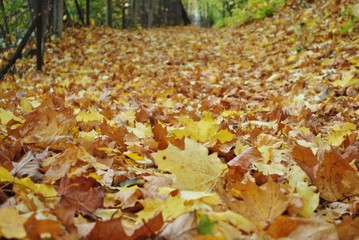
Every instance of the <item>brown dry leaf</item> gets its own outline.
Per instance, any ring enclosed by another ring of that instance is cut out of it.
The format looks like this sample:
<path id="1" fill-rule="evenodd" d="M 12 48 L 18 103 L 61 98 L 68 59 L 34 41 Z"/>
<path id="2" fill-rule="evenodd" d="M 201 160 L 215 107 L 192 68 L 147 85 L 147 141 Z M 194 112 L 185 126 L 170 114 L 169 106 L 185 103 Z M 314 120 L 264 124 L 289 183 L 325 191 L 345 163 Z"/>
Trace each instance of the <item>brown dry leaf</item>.
<path id="1" fill-rule="evenodd" d="M 80 212 L 84 214 L 90 214 L 96 209 L 103 206 L 103 202 L 105 191 L 101 185 L 92 178 L 78 177 L 73 178 L 69 178 L 65 176 L 61 179 L 59 188 L 58 189 L 58 194 L 61 198 L 59 205 L 66 208 L 75 208 Z"/>
<path id="2" fill-rule="evenodd" d="M 48 97 L 43 100 L 43 102 L 39 108 L 26 116 L 25 122 L 19 130 L 24 142 L 28 144 L 35 144 L 40 147 L 49 146 L 54 149 L 65 149 L 67 145 L 72 144 L 73 137 L 77 130 L 75 117 L 70 109 L 64 107 L 63 99 L 56 97 Z"/>
<path id="3" fill-rule="evenodd" d="M 271 181 L 259 187 L 254 183 L 248 180 L 246 184 L 238 183 L 233 184 L 231 191 L 231 194 L 237 198 L 235 205 L 229 206 L 232 210 L 241 214 L 247 218 L 261 227 L 264 227 L 273 221 L 274 219 L 283 214 L 283 213 L 287 208 L 289 203 L 289 199 L 282 193 L 279 186 L 275 182 Z"/>
<path id="4" fill-rule="evenodd" d="M 316 173 L 316 177 L 314 183 L 318 188 L 321 193 L 321 197 L 329 201 L 335 201 L 350 197 L 357 196 L 359 195 L 359 174 L 357 170 L 352 168 L 348 162 L 338 153 L 334 151 L 328 152 L 330 153 L 325 153 L 324 158 Z"/>
<path id="5" fill-rule="evenodd" d="M 120 218 L 114 218 L 114 219 L 103 221 L 98 220 L 93 228 L 89 234 L 83 239 L 88 240 L 96 240 L 98 239 L 115 240 L 121 239 L 126 240 L 130 240 L 131 238 L 126 235 L 125 231 Z"/>
<path id="6" fill-rule="evenodd" d="M 68 233 L 72 234 L 77 232 L 77 229 L 74 222 L 74 218 L 76 210 L 75 208 L 67 208 L 59 206 L 55 206 L 55 208 L 50 212 L 55 215 L 65 228 Z"/>
<path id="7" fill-rule="evenodd" d="M 319 162 L 315 155 L 313 153 L 311 149 L 300 145 L 296 144 L 293 149 L 292 148 L 291 154 L 295 160 L 302 169 L 308 176 L 312 181 L 314 181 Z"/>

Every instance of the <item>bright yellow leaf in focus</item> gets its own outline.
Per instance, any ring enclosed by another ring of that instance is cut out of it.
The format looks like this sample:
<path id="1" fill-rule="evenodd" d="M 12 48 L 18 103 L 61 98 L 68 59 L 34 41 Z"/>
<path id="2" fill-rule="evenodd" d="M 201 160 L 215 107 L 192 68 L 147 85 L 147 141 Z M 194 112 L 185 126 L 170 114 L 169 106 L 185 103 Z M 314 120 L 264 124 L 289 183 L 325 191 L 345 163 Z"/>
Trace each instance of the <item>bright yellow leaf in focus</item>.
<path id="1" fill-rule="evenodd" d="M 336 124 L 331 127 L 331 132 L 328 137 L 327 143 L 331 145 L 332 146 L 337 147 L 341 145 L 347 135 L 351 134 L 355 129 L 356 131 L 356 125 L 352 123 L 347 122 L 343 124 Z"/>
<path id="2" fill-rule="evenodd" d="M 20 179 L 17 179 L 19 178 L 13 176 L 8 170 L 3 167 L 0 167 L 0 182 L 10 182 L 19 187 L 23 188 L 27 188 L 38 194 L 40 194 L 46 197 L 53 197 L 57 195 L 57 193 L 53 186 L 45 184 L 36 184 L 28 177 Z"/>
<path id="3" fill-rule="evenodd" d="M 197 121 L 197 122 L 190 118 L 183 116 L 180 117 L 179 121 L 184 124 L 184 129 L 176 129 L 171 132 L 178 138 L 181 138 L 185 136 L 189 137 L 192 139 L 197 140 L 195 141 L 205 142 L 214 138 L 218 130 L 219 126 L 215 119 L 212 118 L 210 113 L 206 112 L 205 111 L 203 118 L 199 121 Z"/>
<path id="4" fill-rule="evenodd" d="M 23 226 L 23 225 L 26 220 L 26 219 L 21 216 L 17 211 L 15 208 L 2 208 L 4 209 L 0 209 L 0 237 L 5 237 L 3 238 L 9 239 L 13 238 L 20 239 L 25 238 L 27 234 Z"/>
<path id="5" fill-rule="evenodd" d="M 18 122 L 19 122 L 23 123 L 24 121 L 24 120 L 14 115 L 13 113 L 2 108 L 0 108 L 0 124 L 2 124 L 6 125 L 9 121 L 13 119 L 14 120 Z"/>
<path id="6" fill-rule="evenodd" d="M 201 144 L 189 138 L 185 138 L 185 149 L 182 150 L 170 144 L 166 149 L 157 153 L 154 157 L 159 169 L 165 171 L 170 171 L 173 175 L 173 187 L 183 190 L 204 191 L 210 192 L 212 190 L 223 171 L 226 167 L 226 165 L 222 164 L 216 153 L 208 155 L 208 149 Z"/>
<path id="7" fill-rule="evenodd" d="M 104 116 L 98 112 L 92 109 L 88 112 L 80 112 L 76 117 L 76 121 L 88 122 L 93 121 L 98 121 L 102 122 L 102 121 L 104 118 Z"/>

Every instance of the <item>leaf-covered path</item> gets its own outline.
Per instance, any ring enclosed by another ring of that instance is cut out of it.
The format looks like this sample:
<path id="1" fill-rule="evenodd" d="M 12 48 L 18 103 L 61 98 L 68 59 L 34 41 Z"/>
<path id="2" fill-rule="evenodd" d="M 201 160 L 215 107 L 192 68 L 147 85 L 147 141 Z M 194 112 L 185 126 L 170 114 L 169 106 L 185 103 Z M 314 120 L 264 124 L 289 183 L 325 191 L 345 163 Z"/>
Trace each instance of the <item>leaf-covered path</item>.
<path id="1" fill-rule="evenodd" d="M 44 237 L 75 239 L 145 239 L 255 239 L 288 237 L 294 239 L 353 239 L 358 236 L 359 186 L 359 155 L 358 118 L 359 114 L 358 43 L 358 28 L 346 35 L 339 33 L 346 20 L 340 13 L 355 3 L 346 0 L 339 5 L 333 0 L 320 5 L 286 6 L 274 17 L 236 28 L 215 30 L 190 27 L 161 28 L 148 30 L 123 31 L 106 28 L 84 29 L 67 29 L 63 40 L 48 43 L 44 73 L 35 72 L 35 59 L 24 59 L 17 63 L 18 73 L 0 82 L 0 201 L 0 237 L 37 239 Z"/>

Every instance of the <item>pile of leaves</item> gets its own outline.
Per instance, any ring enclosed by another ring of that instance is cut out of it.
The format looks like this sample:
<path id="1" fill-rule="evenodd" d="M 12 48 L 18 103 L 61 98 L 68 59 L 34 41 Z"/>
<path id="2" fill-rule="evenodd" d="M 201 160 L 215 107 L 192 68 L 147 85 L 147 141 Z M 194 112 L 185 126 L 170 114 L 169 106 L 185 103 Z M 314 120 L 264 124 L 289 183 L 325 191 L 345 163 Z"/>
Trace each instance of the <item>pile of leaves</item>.
<path id="1" fill-rule="evenodd" d="M 80 239 L 273 239 L 287 237 L 293 239 L 354 239 L 359 236 L 359 173 L 359 154 L 358 119 L 359 113 L 358 42 L 357 27 L 349 34 L 343 35 L 340 30 L 346 20 L 340 13 L 355 4 L 351 1 L 325 1 L 303 7 L 289 3 L 274 17 L 236 28 L 215 30 L 190 27 L 178 27 L 131 31 L 123 31 L 104 28 L 67 29 L 63 40 L 48 43 L 44 72 L 35 71 L 35 59 L 23 59 L 17 63 L 17 73 L 6 77 L 0 84 L 0 237 L 7 239 Z"/>

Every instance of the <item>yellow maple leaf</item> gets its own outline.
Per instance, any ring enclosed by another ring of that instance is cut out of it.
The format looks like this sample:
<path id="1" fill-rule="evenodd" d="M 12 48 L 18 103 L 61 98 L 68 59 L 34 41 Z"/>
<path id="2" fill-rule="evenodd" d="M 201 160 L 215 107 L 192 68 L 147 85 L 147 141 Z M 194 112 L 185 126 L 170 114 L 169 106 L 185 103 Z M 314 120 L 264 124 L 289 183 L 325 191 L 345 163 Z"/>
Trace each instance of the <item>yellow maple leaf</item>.
<path id="1" fill-rule="evenodd" d="M 182 129 L 176 129 L 171 132 L 177 137 L 175 138 L 181 138 L 185 136 L 189 137 L 197 141 L 204 142 L 210 140 L 212 140 L 215 136 L 218 130 L 219 126 L 215 119 L 212 118 L 210 113 L 208 112 L 204 112 L 203 114 L 203 118 L 199 121 L 195 121 L 190 118 L 183 116 L 181 116 L 179 120 L 183 125 L 184 123 L 184 128 Z"/>
<path id="2" fill-rule="evenodd" d="M 151 126 L 147 124 L 139 123 L 141 122 L 136 122 L 135 125 L 135 127 L 127 127 L 127 129 L 128 131 L 133 133 L 134 134 L 138 137 L 140 138 L 144 138 L 150 136 L 152 133 Z"/>
<path id="3" fill-rule="evenodd" d="M 29 189 L 36 193 L 40 194 L 46 197 L 52 197 L 57 195 L 56 191 L 52 185 L 44 184 L 36 184 L 28 177 L 19 179 L 19 178 L 13 176 L 8 170 L 3 167 L 0 167 L 0 182 L 10 182 L 20 187 Z"/>
<path id="4" fill-rule="evenodd" d="M 86 132 L 82 131 L 79 132 L 79 137 L 84 139 L 88 141 L 92 141 L 99 137 L 99 135 L 93 128 L 90 132 Z"/>
<path id="5" fill-rule="evenodd" d="M 185 150 L 182 150 L 170 144 L 166 149 L 157 153 L 154 157 L 159 169 L 165 171 L 170 171 L 173 175 L 173 186 L 182 190 L 205 191 L 211 191 L 227 165 L 222 164 L 216 153 L 208 155 L 208 149 L 201 144 L 189 138 L 185 138 Z"/>
<path id="6" fill-rule="evenodd" d="M 153 199 L 147 198 L 139 201 L 144 208 L 144 209 L 137 213 L 137 222 L 142 223 L 143 221 L 147 221 L 155 216 L 160 212 L 162 212 L 163 219 L 166 221 L 170 221 L 183 214 L 190 211 L 191 207 L 185 203 L 185 200 L 178 195 L 176 196 L 169 196 L 166 201 L 159 199 Z"/>
<path id="7" fill-rule="evenodd" d="M 352 123 L 347 122 L 343 124 L 336 124 L 331 127 L 331 134 L 330 132 L 327 141 L 331 146 L 337 147 L 341 145 L 344 140 L 346 135 L 349 135 L 352 131 L 356 130 L 356 125 Z"/>
<path id="8" fill-rule="evenodd" d="M 102 122 L 102 121 L 104 118 L 104 116 L 98 112 L 92 109 L 88 112 L 80 112 L 76 117 L 76 121 L 88 122 L 93 121 L 98 121 Z"/>
<path id="9" fill-rule="evenodd" d="M 11 238 L 21 239 L 26 237 L 26 232 L 23 225 L 26 221 L 26 219 L 19 214 L 15 208 L 2 208 L 4 209 L 0 209 L 0 237 L 4 237 L 7 239 L 13 239 Z"/>

